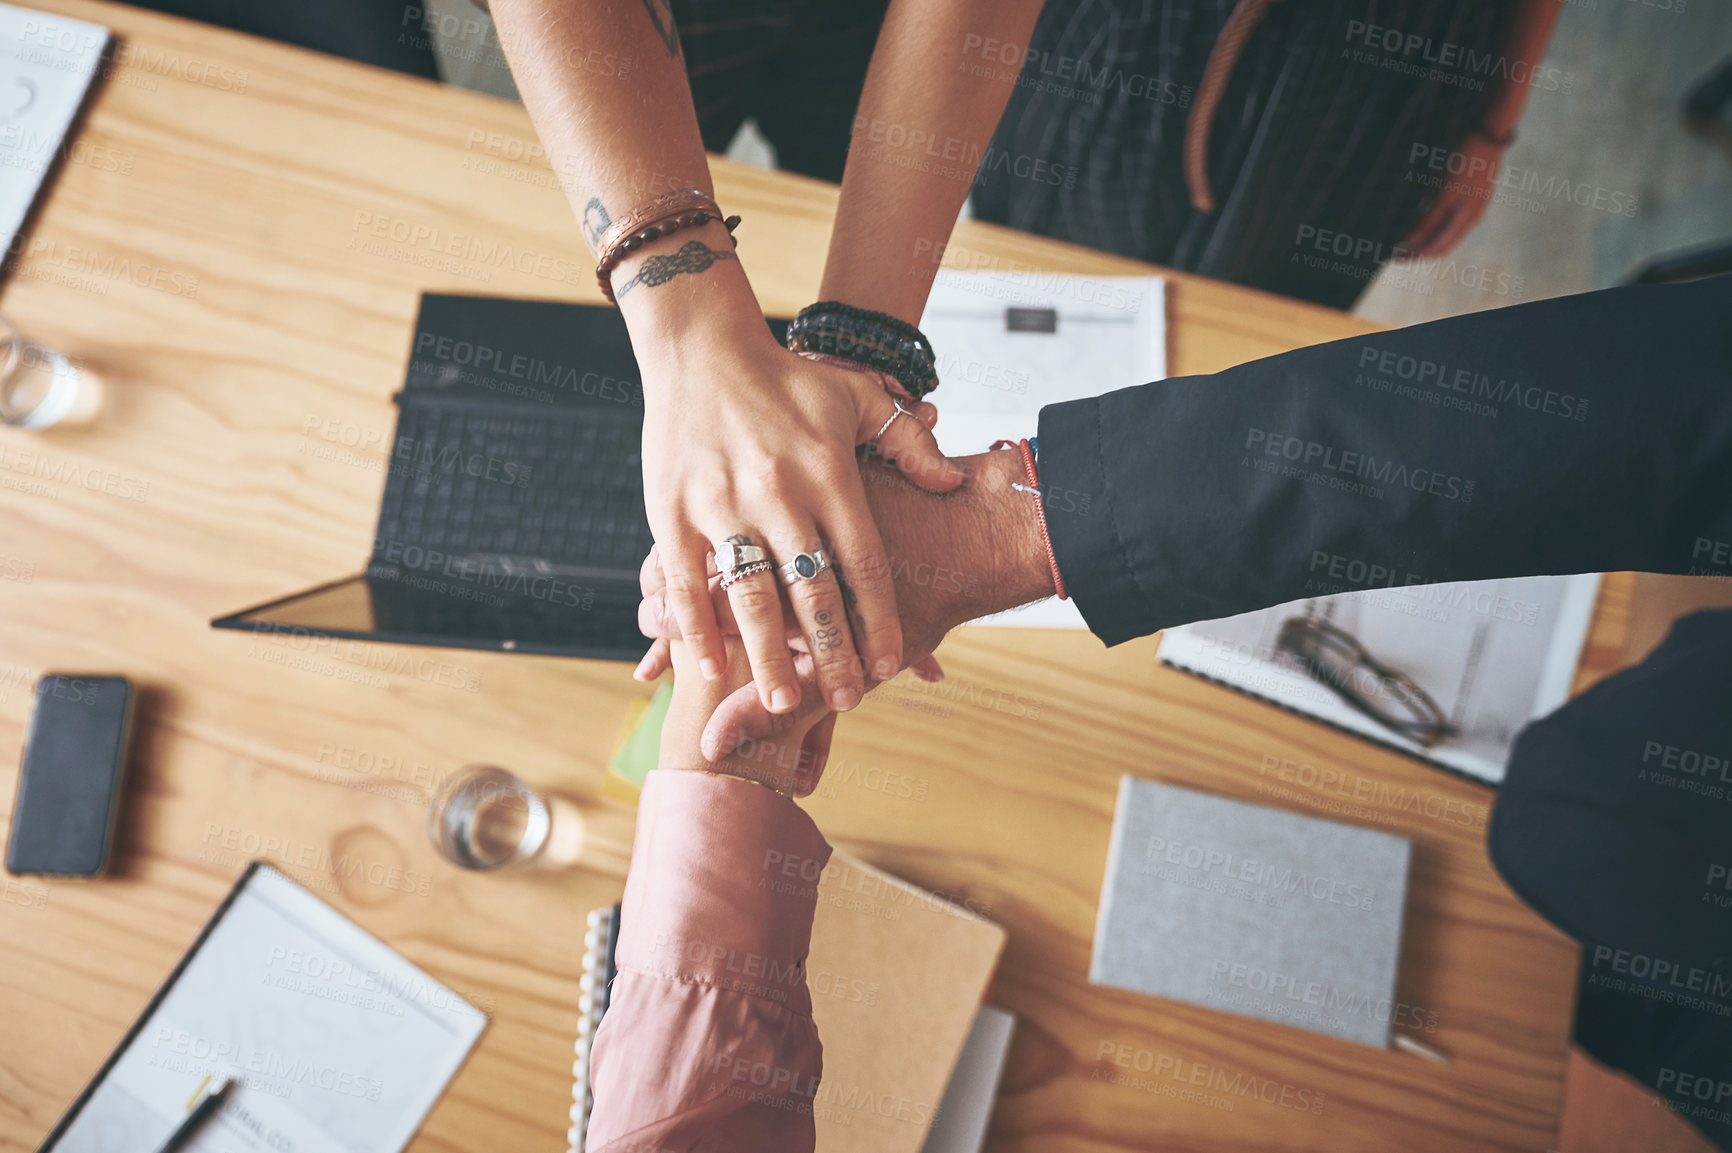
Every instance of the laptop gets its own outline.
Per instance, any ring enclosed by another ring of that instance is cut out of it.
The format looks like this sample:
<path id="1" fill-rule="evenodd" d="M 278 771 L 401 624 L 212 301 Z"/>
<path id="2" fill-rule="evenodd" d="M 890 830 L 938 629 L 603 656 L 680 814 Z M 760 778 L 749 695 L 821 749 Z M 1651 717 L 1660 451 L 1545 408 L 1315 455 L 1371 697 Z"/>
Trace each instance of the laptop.
<path id="1" fill-rule="evenodd" d="M 398 415 L 372 554 L 363 572 L 213 620 L 213 627 L 351 638 L 395 643 L 638 661 L 649 646 L 637 627 L 638 568 L 652 545 L 642 490 L 642 389 L 627 330 L 615 308 L 564 303 L 427 294 L 422 297 L 404 390 L 395 397 Z"/>

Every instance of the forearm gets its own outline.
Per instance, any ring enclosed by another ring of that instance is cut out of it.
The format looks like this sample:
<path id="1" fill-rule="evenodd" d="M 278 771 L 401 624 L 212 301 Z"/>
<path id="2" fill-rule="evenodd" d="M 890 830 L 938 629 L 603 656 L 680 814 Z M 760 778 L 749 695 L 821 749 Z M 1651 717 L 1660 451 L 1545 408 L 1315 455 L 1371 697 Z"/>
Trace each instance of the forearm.
<path id="1" fill-rule="evenodd" d="M 612 218 L 661 193 L 684 188 L 713 191 L 677 36 L 666 3 L 660 0 L 493 0 L 492 8 L 501 42 L 523 101 L 592 249 Z"/>
<path id="2" fill-rule="evenodd" d="M 1219 618 L 1329 591 L 1407 584 L 1600 571 L 1711 572 L 1716 542 L 1732 541 L 1732 346 L 1723 319 L 1732 312 L 1732 277 L 1681 285 L 1620 289 L 1500 309 L 1290 352 L 1207 377 L 1173 379 L 1042 410 L 1040 467 L 1052 540 L 1066 584 L 1096 634 L 1111 644 L 1187 621 Z"/>
<path id="3" fill-rule="evenodd" d="M 1015 84 L 1017 69 L 986 53 L 987 44 L 1014 49 L 1019 62 L 1041 8 L 1040 0 L 954 0 L 941 4 L 896 0 L 888 11 L 866 82 L 856 120 L 820 295 L 918 323 L 951 230 Z"/>
<path id="4" fill-rule="evenodd" d="M 1557 0 L 1521 0 L 1514 16 L 1505 55 L 1510 61 L 1519 62 L 1510 71 L 1529 78 L 1535 78 L 1562 6 Z M 1521 115 L 1531 89 L 1531 85 L 1511 79 L 1502 84 L 1494 93 L 1481 120 L 1481 131 L 1494 140 L 1505 141 L 1510 138 Z"/>
<path id="5" fill-rule="evenodd" d="M 615 956 L 619 972 L 590 1057 L 595 1104 L 585 1146 L 602 1153 L 658 1149 L 812 1150 L 815 1139 L 810 1103 L 823 1066 L 805 975 L 819 876 L 832 851 L 812 820 L 789 798 L 732 777 L 659 770 L 649 773 L 642 792 Z M 730 1091 L 739 1068 L 778 1070 L 777 1083 L 749 1094 Z M 747 973 L 736 959 L 757 958 L 759 965 Z"/>
<path id="6" fill-rule="evenodd" d="M 523 100 L 592 252 L 614 220 L 667 193 L 692 188 L 713 196 L 713 186 L 672 16 L 664 0 L 493 0 L 492 8 L 502 45 Z M 758 317 L 757 305 L 722 224 L 680 230 L 646 246 L 623 260 L 611 278 L 640 360 L 697 331 L 738 330 L 739 321 Z M 649 260 L 665 262 L 694 240 L 710 253 L 701 260 L 681 260 L 681 272 L 657 284 L 638 277 Z"/>

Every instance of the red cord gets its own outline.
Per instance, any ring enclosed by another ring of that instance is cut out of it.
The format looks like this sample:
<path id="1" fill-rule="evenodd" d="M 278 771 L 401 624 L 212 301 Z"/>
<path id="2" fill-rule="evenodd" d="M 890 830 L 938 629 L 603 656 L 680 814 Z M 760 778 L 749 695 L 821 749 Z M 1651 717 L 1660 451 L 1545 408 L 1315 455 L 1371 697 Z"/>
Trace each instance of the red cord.
<path id="1" fill-rule="evenodd" d="M 1035 499 L 1035 508 L 1044 546 L 1053 577 L 1056 594 L 1061 601 L 1069 599 L 1057 562 L 1044 512 L 1044 504 L 1033 450 L 1027 438 L 1014 445 L 1020 450 L 1026 474 Z M 1012 442 L 1000 439 L 991 446 L 994 450 L 1012 446 Z"/>

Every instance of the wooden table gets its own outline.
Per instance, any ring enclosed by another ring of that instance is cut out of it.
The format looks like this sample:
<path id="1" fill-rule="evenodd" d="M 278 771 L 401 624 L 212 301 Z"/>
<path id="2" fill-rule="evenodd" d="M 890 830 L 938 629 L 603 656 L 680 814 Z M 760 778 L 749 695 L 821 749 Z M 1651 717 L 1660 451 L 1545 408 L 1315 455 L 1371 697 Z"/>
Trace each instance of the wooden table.
<path id="1" fill-rule="evenodd" d="M 145 689 L 114 877 L 93 883 L 8 880 L 0 912 L 0 1149 L 32 1149 L 111 1050 L 257 846 L 370 930 L 491 1012 L 493 1025 L 416 1140 L 415 1149 L 563 1149 L 584 912 L 619 893 L 617 878 L 591 873 L 494 878 L 462 874 L 437 860 L 422 831 L 424 785 L 469 762 L 500 763 L 545 786 L 592 795 L 631 699 L 646 695 L 623 664 L 370 646 L 311 660 L 206 624 L 211 616 L 357 570 L 368 551 L 418 294 L 424 289 L 596 301 L 578 232 L 519 106 L 144 12 L 87 0 L 45 0 L 44 8 L 115 27 L 129 44 L 96 101 L 0 301 L 17 323 L 102 373 L 113 395 L 94 431 L 0 432 L 0 801 L 9 808 L 33 679 L 46 669 L 123 672 Z M 810 809 L 833 841 L 913 881 L 971 900 L 1011 934 L 992 997 L 1020 1019 L 989 1146 L 995 1150 L 1545 1150 L 1557 1131 L 1576 949 L 1515 899 L 1488 864 L 1481 830 L 1388 803 L 1336 812 L 1337 792 L 1276 780 L 1288 762 L 1484 810 L 1491 792 L 1158 665 L 1152 638 L 1107 651 L 1089 635 L 968 629 L 944 646 L 950 679 L 936 689 L 897 681 L 840 726 L 827 787 Z M 1416 841 L 1400 996 L 1436 1020 L 1423 1039 L 1455 1056 L 1449 1066 L 1089 985 L 1085 976 L 1117 780 L 1126 771 L 1387 828 Z M 739 252 L 767 310 L 792 310 L 814 298 L 836 195 L 831 186 L 717 161 L 719 199 L 750 222 Z M 1171 295 L 1173 371 L 1194 374 L 1370 327 L 1349 316 L 1175 273 Z M 947 260 L 1010 269 L 1139 274 L 1147 266 L 968 222 Z M 1320 1114 L 1233 1094 L 1180 1101 L 1173 1073 L 1215 1084 L 1245 1076 L 1323 1096 Z M 1603 598 L 1583 678 L 1620 663 L 1628 584 L 1614 577 Z M 426 890 L 406 892 L 293 864 L 346 857 L 412 870 Z M 866 788 L 888 766 L 927 782 L 918 801 Z M 462 675 L 393 665 L 403 651 L 434 658 Z M 1119 1084 L 1120 1058 L 1163 1077 Z"/>

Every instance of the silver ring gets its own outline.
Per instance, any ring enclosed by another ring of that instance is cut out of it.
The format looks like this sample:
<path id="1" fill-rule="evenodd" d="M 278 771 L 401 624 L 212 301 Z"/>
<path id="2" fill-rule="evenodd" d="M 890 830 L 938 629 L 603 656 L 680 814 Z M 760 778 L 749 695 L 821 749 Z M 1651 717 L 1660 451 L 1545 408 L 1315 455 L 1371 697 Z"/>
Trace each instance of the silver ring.
<path id="1" fill-rule="evenodd" d="M 766 550 L 752 543 L 751 539 L 743 534 L 736 534 L 714 545 L 714 549 L 718 570 L 724 575 L 752 564 L 766 561 L 768 557 Z"/>
<path id="2" fill-rule="evenodd" d="M 809 553 L 800 553 L 779 568 L 784 583 L 790 586 L 800 581 L 814 579 L 831 568 L 831 562 L 823 548 L 818 548 Z"/>
<path id="3" fill-rule="evenodd" d="M 870 442 L 874 448 L 896 419 L 905 416 L 917 419 L 915 413 L 904 406 L 900 398 L 893 394 L 889 394 L 895 407 L 895 411 L 884 423 Z"/>
<path id="4" fill-rule="evenodd" d="M 730 570 L 722 575 L 720 581 L 720 587 L 725 590 L 738 581 L 746 577 L 774 570 L 775 566 L 771 560 L 761 560 L 751 561 Z"/>

